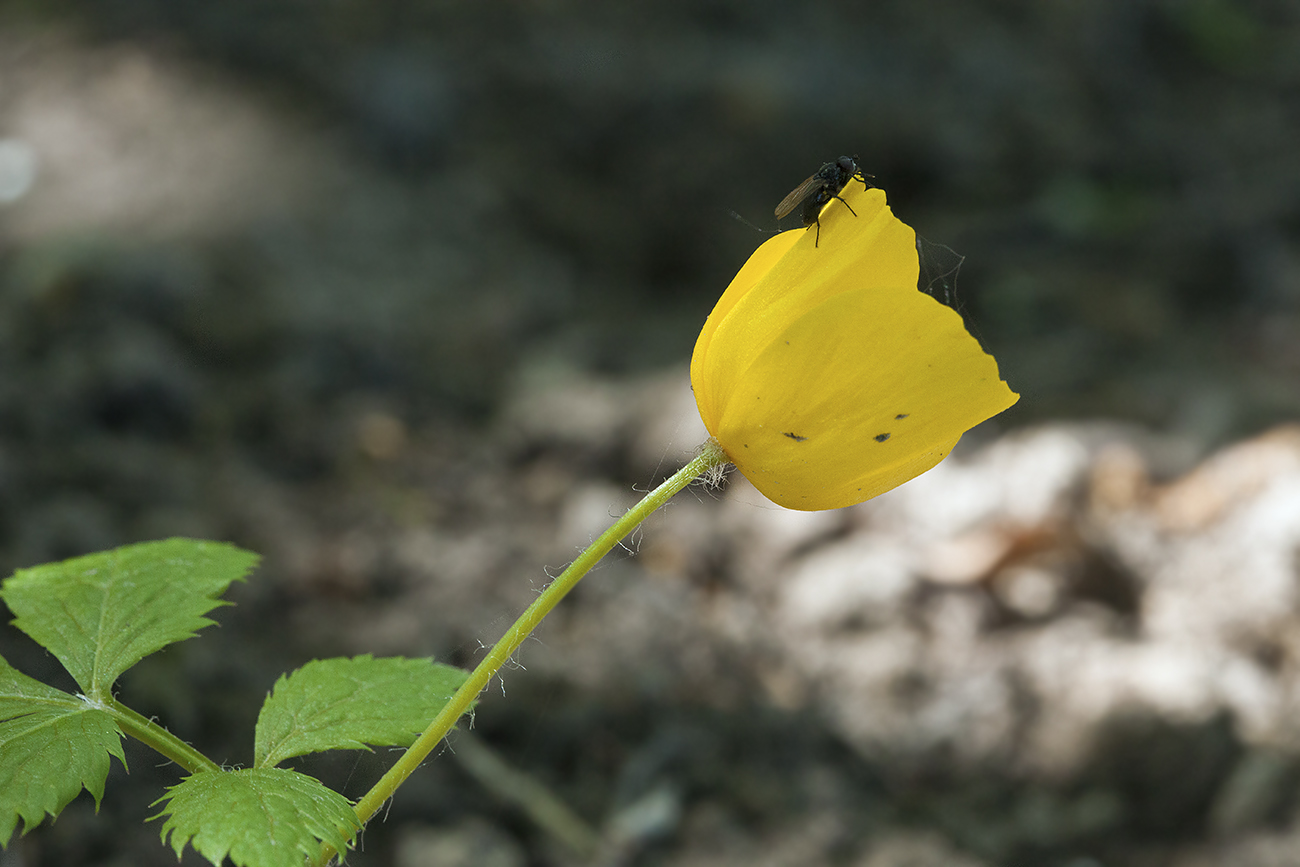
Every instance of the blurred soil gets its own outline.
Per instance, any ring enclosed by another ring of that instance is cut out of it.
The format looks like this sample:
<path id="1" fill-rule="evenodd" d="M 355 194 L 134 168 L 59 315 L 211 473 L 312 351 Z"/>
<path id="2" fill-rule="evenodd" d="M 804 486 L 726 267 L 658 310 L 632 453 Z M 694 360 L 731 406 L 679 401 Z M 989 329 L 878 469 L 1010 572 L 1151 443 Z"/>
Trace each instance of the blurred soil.
<path id="1" fill-rule="evenodd" d="M 866 505 L 830 513 L 783 512 L 733 476 L 723 490 L 688 489 L 581 585 L 480 702 L 473 737 L 417 773 L 348 862 L 359 865 L 844 865 L 848 867 L 1271 867 L 1300 862 L 1300 203 L 1300 14 L 1292 4 L 1228 2 L 773 4 L 423 4 L 0 2 L 0 572 L 135 541 L 179 535 L 229 540 L 264 554 L 264 564 L 205 635 L 146 660 L 121 681 L 121 697 L 229 766 L 249 762 L 255 709 L 279 673 L 317 657 L 362 653 L 424 655 L 470 665 L 557 568 L 704 439 L 684 370 L 699 323 L 760 236 L 728 213 L 770 229 L 772 205 L 824 160 L 855 153 L 907 223 L 968 257 L 957 285 L 959 306 L 1023 399 L 933 472 Z M 0 854 L 0 866 L 175 863 L 145 818 L 176 770 L 129 746 L 130 775 L 115 769 L 98 816 L 86 797 Z M 597 841 L 594 856 L 539 823 L 473 759 L 478 745 L 567 804 Z M 390 758 L 384 752 L 304 763 L 349 796 L 363 794 Z M 52 659 L 4 626 L 0 654 L 25 672 L 68 685 Z"/>

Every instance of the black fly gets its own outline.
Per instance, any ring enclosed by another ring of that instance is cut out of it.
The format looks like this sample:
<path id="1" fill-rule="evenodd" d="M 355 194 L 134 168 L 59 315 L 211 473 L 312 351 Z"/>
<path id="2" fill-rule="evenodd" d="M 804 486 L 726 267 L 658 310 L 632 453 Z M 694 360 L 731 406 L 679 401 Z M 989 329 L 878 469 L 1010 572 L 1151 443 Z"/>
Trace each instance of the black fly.
<path id="1" fill-rule="evenodd" d="M 866 184 L 866 177 L 854 158 L 842 155 L 838 160 L 826 163 L 816 172 L 791 191 L 775 208 L 775 214 L 778 220 L 786 216 L 802 203 L 802 219 L 805 226 L 818 225 L 815 246 L 819 245 L 820 225 L 819 214 L 824 205 L 832 199 L 839 199 L 856 216 L 852 209 L 839 195 L 850 180 L 857 179 Z"/>

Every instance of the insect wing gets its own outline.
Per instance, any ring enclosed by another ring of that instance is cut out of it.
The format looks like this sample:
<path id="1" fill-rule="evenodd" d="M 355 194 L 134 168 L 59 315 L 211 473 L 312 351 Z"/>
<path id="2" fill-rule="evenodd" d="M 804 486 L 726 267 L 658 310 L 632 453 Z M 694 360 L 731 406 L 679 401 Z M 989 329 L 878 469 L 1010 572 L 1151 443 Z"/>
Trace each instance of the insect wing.
<path id="1" fill-rule="evenodd" d="M 775 216 L 779 219 L 783 218 L 790 213 L 806 198 L 824 186 L 825 181 L 819 171 L 802 182 L 783 199 L 775 208 Z"/>

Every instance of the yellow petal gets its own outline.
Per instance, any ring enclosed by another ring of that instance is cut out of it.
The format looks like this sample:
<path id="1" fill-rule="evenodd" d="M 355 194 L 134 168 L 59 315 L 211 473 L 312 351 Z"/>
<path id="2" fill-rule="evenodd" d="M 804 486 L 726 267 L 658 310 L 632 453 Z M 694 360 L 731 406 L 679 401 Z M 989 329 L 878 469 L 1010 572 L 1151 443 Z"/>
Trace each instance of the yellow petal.
<path id="1" fill-rule="evenodd" d="M 822 212 L 819 243 L 817 229 L 797 229 L 779 234 L 762 245 L 741 269 L 708 317 L 696 345 L 692 361 L 692 381 L 706 427 L 712 432 L 721 407 L 704 404 L 701 395 L 726 395 L 760 351 L 780 334 L 787 324 L 825 297 L 850 289 L 895 286 L 916 287 L 919 271 L 914 232 L 894 217 L 881 190 L 866 190 L 855 181 L 842 194 L 857 216 L 834 198 Z M 725 344 L 721 352 L 710 351 L 715 339 Z M 711 383 L 702 393 L 700 381 Z"/>
<path id="2" fill-rule="evenodd" d="M 876 496 L 933 467 L 949 453 L 964 431 L 1014 404 L 1018 398 L 999 378 L 996 363 L 966 331 L 959 315 L 916 289 L 918 266 L 914 232 L 891 214 L 882 191 L 858 189 L 842 193 L 858 217 L 834 199 L 823 212 L 819 244 L 814 246 L 816 229 L 783 233 L 762 246 L 739 273 L 706 322 L 692 358 L 692 382 L 704 424 L 744 475 L 772 501 L 790 508 L 808 510 L 838 508 Z"/>

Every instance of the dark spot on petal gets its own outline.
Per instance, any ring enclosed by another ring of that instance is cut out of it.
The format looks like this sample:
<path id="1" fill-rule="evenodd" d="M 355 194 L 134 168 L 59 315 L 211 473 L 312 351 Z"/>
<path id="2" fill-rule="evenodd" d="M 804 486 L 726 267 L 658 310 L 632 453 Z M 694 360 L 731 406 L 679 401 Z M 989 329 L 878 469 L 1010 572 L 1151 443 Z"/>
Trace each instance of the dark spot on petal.
<path id="1" fill-rule="evenodd" d="M 890 433 L 883 433 L 875 435 L 874 440 L 877 442 L 882 443 L 890 438 Z"/>
<path id="2" fill-rule="evenodd" d="M 783 435 L 792 439 L 797 442 L 801 442 L 806 441 L 807 437 L 801 436 L 791 432 L 784 432 Z"/>
<path id="3" fill-rule="evenodd" d="M 895 416 L 895 420 L 901 420 L 906 418 L 910 415 L 906 413 L 900 413 Z"/>

